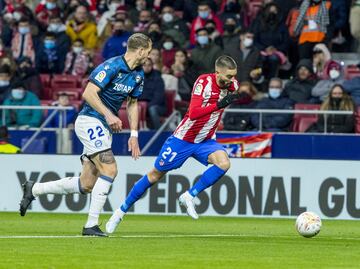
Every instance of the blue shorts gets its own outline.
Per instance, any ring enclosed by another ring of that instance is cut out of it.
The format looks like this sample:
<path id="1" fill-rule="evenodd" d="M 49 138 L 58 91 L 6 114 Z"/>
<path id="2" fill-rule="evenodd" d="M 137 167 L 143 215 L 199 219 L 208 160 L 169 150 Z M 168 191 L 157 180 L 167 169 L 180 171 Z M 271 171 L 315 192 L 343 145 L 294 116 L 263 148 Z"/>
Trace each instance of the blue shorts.
<path id="1" fill-rule="evenodd" d="M 154 165 L 157 170 L 162 171 L 169 171 L 181 167 L 186 160 L 190 157 L 194 158 L 198 161 L 206 166 L 208 165 L 208 156 L 212 153 L 219 150 L 225 151 L 225 148 L 214 140 L 210 139 L 200 143 L 191 143 L 177 138 L 171 135 L 165 142 L 156 160 Z"/>

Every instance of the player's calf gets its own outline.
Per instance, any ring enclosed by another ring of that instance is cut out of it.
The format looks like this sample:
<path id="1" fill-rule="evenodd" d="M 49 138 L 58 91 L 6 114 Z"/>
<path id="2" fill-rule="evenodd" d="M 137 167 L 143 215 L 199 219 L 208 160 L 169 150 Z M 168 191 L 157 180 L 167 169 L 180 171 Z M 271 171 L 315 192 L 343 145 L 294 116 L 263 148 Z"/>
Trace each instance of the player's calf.
<path id="1" fill-rule="evenodd" d="M 101 152 L 92 158 L 93 162 L 94 162 L 96 167 L 99 172 L 99 176 L 92 190 L 91 197 L 88 219 L 85 225 L 85 229 L 97 226 L 99 218 L 100 213 L 105 203 L 112 184 L 117 173 L 117 168 L 114 156 L 111 150 L 106 150 L 108 151 Z"/>

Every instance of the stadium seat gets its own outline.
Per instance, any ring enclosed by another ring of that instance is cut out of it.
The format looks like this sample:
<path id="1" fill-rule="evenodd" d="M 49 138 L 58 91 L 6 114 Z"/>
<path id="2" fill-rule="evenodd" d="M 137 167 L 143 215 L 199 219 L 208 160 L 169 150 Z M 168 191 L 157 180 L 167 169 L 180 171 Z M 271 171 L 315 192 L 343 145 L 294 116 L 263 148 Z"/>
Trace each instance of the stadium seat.
<path id="1" fill-rule="evenodd" d="M 139 101 L 138 103 L 139 107 L 139 125 L 140 129 L 146 129 L 147 127 L 146 119 L 147 111 L 147 102 L 143 101 Z"/>
<path id="2" fill-rule="evenodd" d="M 89 81 L 90 80 L 86 77 L 87 78 L 83 78 L 81 81 L 81 83 L 80 88 L 81 86 L 84 90 L 86 86 Z"/>
<path id="3" fill-rule="evenodd" d="M 167 109 L 166 116 L 170 116 L 174 110 L 175 108 L 175 103 L 176 91 L 170 90 L 166 90 L 165 93 L 166 103 Z"/>
<path id="4" fill-rule="evenodd" d="M 40 74 L 40 78 L 43 88 L 50 87 L 50 82 L 51 78 L 49 74 Z"/>
<path id="5" fill-rule="evenodd" d="M 146 127 L 146 118 L 147 106 L 147 102 L 140 101 L 138 102 L 139 120 L 139 124 L 138 128 L 141 129 L 147 128 Z M 123 125 L 123 129 L 130 129 L 130 125 L 128 119 L 126 108 L 126 103 L 124 102 L 121 107 L 121 108 L 118 113 L 118 115 L 121 120 Z"/>
<path id="6" fill-rule="evenodd" d="M 247 0 L 245 4 L 245 15 L 244 22 L 246 25 L 244 26 L 250 26 L 251 23 L 255 18 L 257 14 L 261 8 L 263 4 L 263 0 Z"/>
<path id="7" fill-rule="evenodd" d="M 345 77 L 347 80 L 351 79 L 355 77 L 360 77 L 360 70 L 357 66 L 353 65 L 350 65 L 345 68 Z"/>
<path id="8" fill-rule="evenodd" d="M 316 122 L 318 117 L 317 114 L 303 114 L 295 113 L 294 115 L 292 124 L 290 129 L 294 132 L 299 132 L 300 127 L 299 125 L 301 121 L 301 119 L 306 118 L 311 119 Z M 318 110 L 320 109 L 320 105 L 318 104 L 295 104 L 294 110 Z M 302 123 L 304 127 L 304 125 L 306 123 Z"/>
<path id="9" fill-rule="evenodd" d="M 82 108 L 83 100 L 70 100 L 71 105 L 75 107 L 77 111 L 80 111 L 81 106 Z"/>
<path id="10" fill-rule="evenodd" d="M 40 97 L 41 97 L 41 99 L 47 100 L 48 98 L 48 100 L 52 98 L 52 93 L 53 89 L 52 88 L 48 86 L 49 87 L 44 87 L 42 93 Z"/>
<path id="11" fill-rule="evenodd" d="M 73 88 L 77 88 L 79 85 L 81 80 L 79 76 L 70 75 L 62 74 L 57 74 L 56 76 L 55 74 L 51 80 L 51 86 L 54 90 L 56 89 Z"/>
<path id="12" fill-rule="evenodd" d="M 316 118 L 304 117 L 302 118 L 300 118 L 298 126 L 298 132 L 302 133 L 307 131 L 306 130 L 311 126 L 311 125 L 317 122 L 317 120 Z"/>
<path id="13" fill-rule="evenodd" d="M 93 62 L 95 67 L 96 66 L 100 64 L 104 61 L 102 54 L 102 52 L 103 51 L 99 50 L 97 51 L 96 51 L 93 57 Z"/>
<path id="14" fill-rule="evenodd" d="M 61 89 L 54 89 L 52 93 L 52 96 L 53 100 L 57 100 L 58 98 L 58 94 L 61 93 L 65 92 L 66 93 L 69 95 L 70 100 L 81 100 L 82 92 L 83 94 L 83 89 L 81 88 L 65 88 Z"/>
<path id="15" fill-rule="evenodd" d="M 118 113 L 118 115 L 120 119 L 122 122 L 122 129 L 130 129 L 130 127 L 127 114 L 126 107 L 125 108 L 122 106 Z"/>

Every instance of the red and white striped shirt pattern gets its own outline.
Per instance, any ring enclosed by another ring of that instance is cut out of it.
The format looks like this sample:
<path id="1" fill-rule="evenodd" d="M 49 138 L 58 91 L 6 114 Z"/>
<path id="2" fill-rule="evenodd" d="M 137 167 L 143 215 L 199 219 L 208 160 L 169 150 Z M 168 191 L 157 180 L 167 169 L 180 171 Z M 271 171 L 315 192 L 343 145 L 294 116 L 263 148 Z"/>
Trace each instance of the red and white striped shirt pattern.
<path id="1" fill-rule="evenodd" d="M 215 139 L 215 132 L 221 119 L 224 109 L 218 110 L 216 104 L 230 92 L 236 91 L 239 87 L 238 82 L 234 79 L 232 85 L 227 89 L 221 89 L 216 82 L 216 75 L 214 74 L 206 74 L 199 76 L 194 85 L 190 104 L 186 114 L 174 132 L 174 136 L 185 141 L 193 143 L 200 143 L 205 140 L 210 139 Z"/>

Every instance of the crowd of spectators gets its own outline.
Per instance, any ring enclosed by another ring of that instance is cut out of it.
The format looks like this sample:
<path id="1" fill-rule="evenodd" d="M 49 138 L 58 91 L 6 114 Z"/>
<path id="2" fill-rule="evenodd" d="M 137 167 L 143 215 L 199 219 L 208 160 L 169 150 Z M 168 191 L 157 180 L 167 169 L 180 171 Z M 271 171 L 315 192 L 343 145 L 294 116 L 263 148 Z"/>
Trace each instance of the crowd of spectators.
<path id="1" fill-rule="evenodd" d="M 360 77 L 346 79 L 344 64 L 331 58 L 333 52 L 351 52 L 360 53 L 360 0 L 255 0 L 133 0 L 45 0 L 37 1 L 15 0 L 0 0 L 0 105 L 38 105 L 47 98 L 40 74 L 47 74 L 52 77 L 62 73 L 85 79 L 95 66 L 104 60 L 125 53 L 127 40 L 133 32 L 142 32 L 148 34 L 154 43 L 150 58 L 144 65 L 145 76 L 144 91 L 141 101 L 147 102 L 148 127 L 157 129 L 166 115 L 166 94 L 168 90 L 176 91 L 177 109 L 184 112 L 191 95 L 192 85 L 200 74 L 213 72 L 215 59 L 224 53 L 234 58 L 238 66 L 237 78 L 241 84 L 240 88 L 248 97 L 231 106 L 235 108 L 274 109 L 293 109 L 297 103 L 318 104 L 325 110 L 355 110 L 360 103 Z M 266 131 L 290 131 L 292 114 L 269 114 L 264 116 L 259 124 L 259 115 L 248 113 L 226 113 L 223 120 L 225 130 L 258 130 L 260 124 Z M 5 120 L 4 125 L 38 127 L 43 120 L 43 113 L 35 110 L 7 110 L 0 118 Z M 57 105 L 71 105 L 71 99 L 60 93 L 54 97 Z M 339 123 L 339 117 L 347 124 L 351 124 L 348 116 L 338 116 L 327 119 Z M 309 131 L 321 131 L 321 121 L 325 120 L 319 117 L 318 124 L 310 126 Z M 354 132 L 354 126 L 350 128 L 331 128 L 332 132 Z M 67 124 L 71 124 L 75 117 L 74 112 L 68 112 Z M 48 125 L 56 127 L 59 123 L 55 120 Z M 342 101 L 333 101 L 336 94 Z"/>

